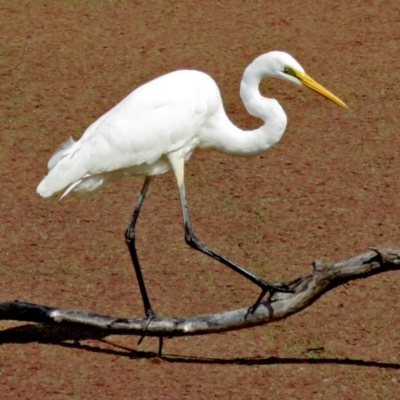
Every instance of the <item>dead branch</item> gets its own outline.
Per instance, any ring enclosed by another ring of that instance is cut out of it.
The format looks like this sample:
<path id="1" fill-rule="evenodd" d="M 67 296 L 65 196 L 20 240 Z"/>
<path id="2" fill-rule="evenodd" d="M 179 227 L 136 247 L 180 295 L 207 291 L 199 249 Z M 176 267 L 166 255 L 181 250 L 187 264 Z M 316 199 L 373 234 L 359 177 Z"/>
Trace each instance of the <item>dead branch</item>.
<path id="1" fill-rule="evenodd" d="M 302 310 L 307 307 L 328 291 L 352 280 L 364 278 L 387 271 L 400 269 L 400 250 L 384 250 L 372 249 L 372 251 L 329 265 L 317 261 L 313 262 L 313 270 L 308 276 L 302 277 L 292 282 L 293 293 L 276 293 L 269 299 L 261 303 L 253 313 L 250 307 L 213 314 L 182 318 L 157 317 L 150 322 L 146 330 L 146 336 L 167 337 L 207 334 L 240 329 L 272 322 L 285 318 Z M 109 334 L 118 334 L 143 335 L 143 330 L 146 322 L 146 318 L 132 318 L 128 319 L 101 315 L 92 313 L 51 307 L 17 301 L 0 303 L 0 319 L 52 324 L 59 324 Z"/>

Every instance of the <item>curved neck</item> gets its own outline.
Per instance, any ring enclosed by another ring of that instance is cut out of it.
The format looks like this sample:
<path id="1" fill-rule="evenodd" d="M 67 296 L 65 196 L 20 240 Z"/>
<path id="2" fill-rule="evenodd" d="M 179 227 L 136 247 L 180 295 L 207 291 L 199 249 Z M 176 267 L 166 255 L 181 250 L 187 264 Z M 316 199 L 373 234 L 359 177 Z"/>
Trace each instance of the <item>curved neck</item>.
<path id="1" fill-rule="evenodd" d="M 257 58 L 245 69 L 240 86 L 240 95 L 247 110 L 250 114 L 263 120 L 265 124 L 259 128 L 266 135 L 275 143 L 281 138 L 286 127 L 287 121 L 286 115 L 283 109 L 280 105 L 277 100 L 263 97 L 259 91 L 259 86 L 262 79 L 273 76 L 264 65 L 267 65 L 264 55 Z"/>
<path id="2" fill-rule="evenodd" d="M 260 56 L 251 63 L 246 69 L 243 76 L 240 87 L 240 95 L 247 111 L 252 115 L 261 119 L 264 121 L 264 125 L 255 130 L 245 131 L 235 126 L 229 119 L 224 110 L 221 102 L 212 125 L 207 125 L 207 129 L 203 131 L 201 148 L 212 148 L 223 153 L 239 156 L 250 156 L 259 154 L 276 144 L 281 138 L 285 130 L 287 122 L 287 118 L 285 113 L 282 108 L 276 100 L 263 97 L 259 91 L 259 85 L 261 80 L 265 77 L 272 77 L 273 75 L 265 66 L 269 64 Z"/>
<path id="3" fill-rule="evenodd" d="M 264 124 L 257 129 L 250 131 L 243 131 L 230 123 L 230 144 L 226 147 L 225 141 L 225 148 L 220 150 L 226 153 L 242 156 L 247 156 L 259 154 L 273 146 L 280 140 L 285 130 L 287 123 L 287 118 L 283 109 L 280 105 L 277 100 L 263 97 L 259 90 L 259 85 L 262 79 L 273 76 L 264 65 L 268 65 L 264 59 L 265 55 L 257 58 L 246 68 L 240 86 L 240 95 L 246 109 L 250 114 L 263 120 Z"/>

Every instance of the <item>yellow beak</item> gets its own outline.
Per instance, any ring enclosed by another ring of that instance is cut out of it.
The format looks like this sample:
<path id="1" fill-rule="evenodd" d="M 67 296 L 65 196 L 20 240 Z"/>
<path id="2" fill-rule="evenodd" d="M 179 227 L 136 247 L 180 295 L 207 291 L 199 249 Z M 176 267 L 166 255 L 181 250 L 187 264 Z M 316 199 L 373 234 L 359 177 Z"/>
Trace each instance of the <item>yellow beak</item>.
<path id="1" fill-rule="evenodd" d="M 321 85 L 305 73 L 299 71 L 295 71 L 297 77 L 302 83 L 303 84 L 313 90 L 329 99 L 338 105 L 344 107 L 344 108 L 348 108 L 346 104 L 336 96 Z"/>

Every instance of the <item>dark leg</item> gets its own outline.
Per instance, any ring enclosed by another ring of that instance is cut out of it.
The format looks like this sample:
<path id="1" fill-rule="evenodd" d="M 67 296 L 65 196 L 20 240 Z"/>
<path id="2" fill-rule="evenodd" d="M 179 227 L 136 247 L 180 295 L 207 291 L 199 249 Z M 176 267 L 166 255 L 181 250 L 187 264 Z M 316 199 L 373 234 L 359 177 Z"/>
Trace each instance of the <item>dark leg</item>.
<path id="1" fill-rule="evenodd" d="M 125 233 L 125 239 L 129 250 L 139 286 L 143 302 L 145 312 L 147 319 L 143 331 L 143 335 L 139 340 L 138 344 L 141 343 L 145 335 L 148 325 L 151 321 L 156 315 L 152 310 L 150 302 L 145 285 L 136 250 L 135 243 L 135 226 L 145 197 L 150 183 L 151 181 L 151 177 L 146 177 L 146 178 L 134 210 L 131 221 Z M 160 357 L 162 353 L 162 338 L 160 338 L 159 351 Z"/>
<path id="2" fill-rule="evenodd" d="M 182 211 L 184 223 L 186 243 L 195 249 L 211 257 L 232 269 L 260 287 L 262 291 L 253 307 L 257 308 L 263 297 L 268 292 L 292 292 L 288 286 L 288 285 L 281 283 L 271 283 L 259 278 L 243 268 L 227 259 L 206 246 L 197 239 L 193 233 L 189 217 L 184 183 L 182 183 L 179 187 Z"/>
<path id="3" fill-rule="evenodd" d="M 153 316 L 154 314 L 151 307 L 150 302 L 145 285 L 139 262 L 136 250 L 135 243 L 135 226 L 145 197 L 152 177 L 146 177 L 145 181 L 140 194 L 131 219 L 130 223 L 125 233 L 125 239 L 129 250 L 139 286 L 142 297 L 145 313 L 147 317 Z"/>

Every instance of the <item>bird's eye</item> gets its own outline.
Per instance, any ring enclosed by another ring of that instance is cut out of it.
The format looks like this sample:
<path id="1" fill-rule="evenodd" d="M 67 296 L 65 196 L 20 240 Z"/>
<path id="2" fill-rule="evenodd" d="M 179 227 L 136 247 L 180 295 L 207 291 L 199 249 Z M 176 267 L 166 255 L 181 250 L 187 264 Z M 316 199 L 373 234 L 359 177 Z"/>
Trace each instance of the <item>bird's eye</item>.
<path id="1" fill-rule="evenodd" d="M 290 75 L 294 77 L 296 77 L 296 75 L 294 71 L 291 67 L 287 66 L 285 66 L 284 69 L 284 73 Z"/>

